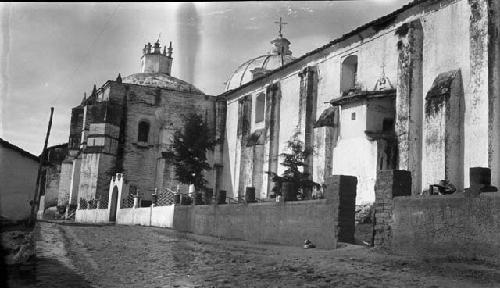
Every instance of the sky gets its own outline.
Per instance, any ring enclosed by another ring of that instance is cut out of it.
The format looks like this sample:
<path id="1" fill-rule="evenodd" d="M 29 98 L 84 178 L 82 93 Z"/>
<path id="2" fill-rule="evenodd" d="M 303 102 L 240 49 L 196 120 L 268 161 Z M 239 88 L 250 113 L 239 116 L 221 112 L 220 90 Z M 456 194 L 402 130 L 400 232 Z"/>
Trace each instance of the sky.
<path id="1" fill-rule="evenodd" d="M 291 41 L 290 49 L 297 58 L 366 23 L 394 11 L 410 0 L 359 0 L 355 1 L 271 2 L 125 3 L 0 3 L 1 22 L 0 39 L 0 137 L 36 155 L 42 152 L 51 107 L 55 108 L 49 146 L 68 142 L 71 109 L 80 103 L 84 93 L 90 94 L 94 84 L 100 87 L 108 80 L 114 80 L 119 72 L 123 77 L 140 71 L 140 60 L 142 49 L 147 42 L 153 43 L 159 38 L 163 46 L 173 42 L 173 59 L 172 76 L 188 81 L 207 94 L 218 95 L 224 91 L 225 83 L 235 69 L 247 60 L 269 52 L 271 47 L 270 41 L 278 36 L 278 26 L 275 22 L 281 17 L 288 24 L 284 26 L 283 35 Z"/>

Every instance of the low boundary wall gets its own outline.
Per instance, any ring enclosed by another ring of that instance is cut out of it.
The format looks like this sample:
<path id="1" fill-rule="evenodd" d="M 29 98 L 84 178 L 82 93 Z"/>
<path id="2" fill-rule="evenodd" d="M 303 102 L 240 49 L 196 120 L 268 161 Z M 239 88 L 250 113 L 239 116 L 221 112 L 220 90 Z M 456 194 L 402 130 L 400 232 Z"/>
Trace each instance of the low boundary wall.
<path id="1" fill-rule="evenodd" d="M 327 200 L 313 200 L 311 201 L 249 204 L 198 206 L 176 206 L 173 215 L 173 228 L 180 231 L 226 238 L 247 240 L 252 242 L 281 244 L 297 246 L 302 245 L 305 239 L 312 241 L 318 248 L 333 249 L 337 244 L 335 207 Z"/>
<path id="2" fill-rule="evenodd" d="M 463 192 L 457 195 L 433 196 L 419 198 L 411 197 L 398 197 L 394 199 L 393 218 L 391 226 L 392 237 L 390 246 L 392 251 L 398 254 L 415 255 L 426 257 L 445 257 L 475 259 L 480 259 L 492 262 L 500 262 L 500 222 L 500 193 L 483 193 L 478 197 L 464 197 Z"/>
<path id="3" fill-rule="evenodd" d="M 338 239 L 352 239 L 354 235 L 354 203 L 356 194 L 357 178 L 349 176 L 336 175 L 329 178 L 325 192 L 325 199 L 293 202 L 274 202 L 213 205 L 177 205 L 137 208 L 119 209 L 117 213 L 117 224 L 123 224 L 152 226 L 172 228 L 179 231 L 224 238 L 246 240 L 251 242 L 281 244 L 301 247 L 306 239 L 312 241 L 318 248 L 331 249 L 336 248 Z M 341 205 L 352 209 L 342 210 Z"/>
<path id="4" fill-rule="evenodd" d="M 357 181 L 356 177 L 339 175 L 334 175 L 327 180 L 325 192 L 325 199 L 293 202 L 271 202 L 217 205 L 177 205 L 121 209 L 120 201 L 117 203 L 116 224 L 154 226 L 172 228 L 179 231 L 231 239 L 238 239 L 261 243 L 269 243 L 301 246 L 307 238 L 319 248 L 330 249 L 336 248 L 338 239 L 349 241 L 354 238 L 354 211 Z M 110 213 L 109 209 L 77 209 L 76 222 L 98 223 L 103 222 L 108 222 Z M 116 185 L 121 185 L 123 178 L 121 174 L 112 180 L 110 187 L 110 204 L 112 191 Z M 120 189 L 117 197 L 121 202 L 122 196 Z"/>
<path id="5" fill-rule="evenodd" d="M 137 208 L 119 209 L 117 215 L 117 224 L 140 225 L 172 228 L 179 231 L 225 238 L 245 240 L 253 242 L 282 244 L 298 246 L 303 244 L 305 239 L 312 241 L 318 248 L 333 249 L 337 244 L 336 230 L 337 218 L 334 214 L 337 210 L 332 203 L 325 199 L 295 202 L 274 202 L 243 204 L 211 205 L 177 205 Z"/>
<path id="6" fill-rule="evenodd" d="M 411 175 L 409 171 L 395 170 L 379 171 L 375 188 L 376 195 L 375 210 L 375 229 L 374 246 L 387 249 L 396 254 L 430 259 L 434 258 L 477 259 L 500 264 L 500 192 L 480 192 L 481 185 L 490 185 L 489 168 L 473 167 L 471 171 L 471 187 L 464 192 L 456 192 L 450 195 L 411 196 Z"/>
<path id="7" fill-rule="evenodd" d="M 76 222 L 85 223 L 105 223 L 109 222 L 109 209 L 77 209 L 76 212 L 75 216 L 75 220 Z"/>

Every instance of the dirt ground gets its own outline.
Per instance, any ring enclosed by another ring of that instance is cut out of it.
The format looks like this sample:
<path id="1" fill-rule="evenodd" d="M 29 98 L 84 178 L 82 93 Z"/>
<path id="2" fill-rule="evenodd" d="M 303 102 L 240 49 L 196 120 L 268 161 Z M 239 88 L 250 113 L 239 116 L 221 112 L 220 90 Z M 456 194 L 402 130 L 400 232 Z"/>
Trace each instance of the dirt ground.
<path id="1" fill-rule="evenodd" d="M 385 254 L 366 247 L 345 244 L 337 250 L 304 249 L 297 247 L 252 244 L 244 241 L 231 241 L 177 232 L 167 229 L 149 227 L 110 225 L 87 225 L 67 223 L 58 224 L 41 222 L 37 235 L 37 253 L 39 261 L 34 272 L 35 282 L 17 282 L 16 287 L 122 287 L 454 287 L 500 287 L 500 267 L 481 263 L 462 263 L 443 261 L 431 261 L 423 262 Z"/>

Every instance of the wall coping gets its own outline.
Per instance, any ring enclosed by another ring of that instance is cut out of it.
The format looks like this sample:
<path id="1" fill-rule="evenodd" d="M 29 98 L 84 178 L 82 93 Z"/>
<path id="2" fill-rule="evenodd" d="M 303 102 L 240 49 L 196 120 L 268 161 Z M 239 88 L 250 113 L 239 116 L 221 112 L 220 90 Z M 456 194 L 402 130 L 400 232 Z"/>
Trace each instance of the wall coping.
<path id="1" fill-rule="evenodd" d="M 429 200 L 435 200 L 458 199 L 464 199 L 487 198 L 500 198 L 500 192 L 484 192 L 479 195 L 479 197 L 467 197 L 466 198 L 465 193 L 459 193 L 448 195 L 424 195 L 402 196 L 398 196 L 393 198 L 394 201 L 400 202 L 410 200 L 420 200 L 424 201 Z"/>

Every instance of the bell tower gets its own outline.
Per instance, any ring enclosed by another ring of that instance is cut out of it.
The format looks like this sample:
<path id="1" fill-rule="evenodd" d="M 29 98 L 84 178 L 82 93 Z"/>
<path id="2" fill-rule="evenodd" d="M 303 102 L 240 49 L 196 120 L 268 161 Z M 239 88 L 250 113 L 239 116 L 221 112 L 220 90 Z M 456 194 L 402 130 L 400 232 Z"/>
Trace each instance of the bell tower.
<path id="1" fill-rule="evenodd" d="M 143 54 L 141 58 L 141 73 L 163 73 L 169 75 L 171 74 L 171 68 L 173 59 L 172 56 L 172 43 L 171 41 L 168 50 L 165 45 L 163 48 L 163 53 L 161 50 L 161 45 L 158 39 L 152 46 L 151 43 L 146 44 L 143 49 Z"/>

